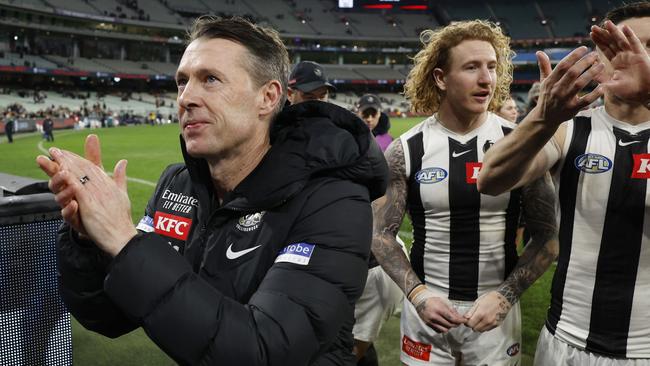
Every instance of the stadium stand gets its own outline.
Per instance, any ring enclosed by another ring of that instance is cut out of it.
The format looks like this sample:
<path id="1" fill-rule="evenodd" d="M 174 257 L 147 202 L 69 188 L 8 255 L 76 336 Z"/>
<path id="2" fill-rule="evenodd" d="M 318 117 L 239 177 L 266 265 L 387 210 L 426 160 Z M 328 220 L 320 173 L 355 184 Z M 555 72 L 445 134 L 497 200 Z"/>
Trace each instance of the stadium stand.
<path id="1" fill-rule="evenodd" d="M 398 71 L 393 67 L 382 65 L 364 65 L 362 66 L 356 66 L 354 70 L 359 74 L 365 79 L 370 80 L 377 80 L 400 79 L 404 79 L 404 75 Z"/>
<path id="2" fill-rule="evenodd" d="M 58 66 L 56 64 L 38 56 L 22 54 L 13 53 L 9 52 L 10 53 L 4 53 L 4 56 L 0 58 L 0 65 L 11 66 L 25 66 L 29 67 L 50 68 L 55 68 Z"/>
<path id="3" fill-rule="evenodd" d="M 28 0 L 0 0 L 0 10 L 6 10 L 0 18 L 0 26 L 9 36 L 7 41 L 0 41 L 0 72 L 19 86 L 12 94 L 0 94 L 0 108 L 17 103 L 28 113 L 37 114 L 53 106 L 67 112 L 82 114 L 98 103 L 107 111 L 145 115 L 151 112 L 175 114 L 175 87 L 173 78 L 183 46 L 184 29 L 200 14 L 233 15 L 244 16 L 278 29 L 290 47 L 293 60 L 312 60 L 320 62 L 339 90 L 333 101 L 349 109 L 364 92 L 378 93 L 391 109 L 406 111 L 409 104 L 398 94 L 409 70 L 411 57 L 420 47 L 418 36 L 423 29 L 434 28 L 452 21 L 481 18 L 500 22 L 522 49 L 517 49 L 514 92 L 524 95 L 527 88 L 537 77 L 534 49 L 546 48 L 552 60 L 558 60 L 571 48 L 586 37 L 586 29 L 612 5 L 610 0 L 586 0 L 582 2 L 569 2 L 564 0 L 532 1 L 488 0 L 479 2 L 470 0 L 442 0 L 431 5 L 431 11 L 397 12 L 356 9 L 339 10 L 335 0 L 221 0 Z M 58 87 L 43 84 L 43 73 L 69 89 L 64 92 Z M 91 91 L 99 85 L 111 86 L 111 93 Z M 37 90 L 45 101 L 32 97 Z M 147 93 L 152 88 L 170 92 Z M 567 48 L 557 45 L 564 38 Z M 71 98 L 75 94 L 86 99 Z"/>
<path id="4" fill-rule="evenodd" d="M 446 7 L 446 12 L 450 20 L 455 21 L 475 19 L 495 19 L 495 14 L 487 4 L 483 2 L 467 1 L 460 1 L 451 6 Z"/>
<path id="5" fill-rule="evenodd" d="M 494 13 L 506 26 L 509 31 L 511 37 L 519 39 L 529 38 L 533 39 L 538 38 L 553 38 L 548 25 L 542 25 L 543 16 L 537 2 L 493 2 L 491 6 Z"/>
<path id="6" fill-rule="evenodd" d="M 80 0 L 44 0 L 43 2 L 47 5 L 53 8 L 64 9 L 80 13 L 99 15 L 102 13 L 96 8 L 92 6 L 88 3 Z"/>
<path id="7" fill-rule="evenodd" d="M 541 8 L 548 17 L 554 36 L 559 37 L 566 37 L 585 36 L 589 33 L 588 30 L 589 23 L 588 22 L 589 15 L 584 2 L 549 1 L 540 2 Z M 555 11 L 558 9 L 562 9 L 562 11 Z"/>
<path id="8" fill-rule="evenodd" d="M 433 16 L 429 14 L 411 14 L 405 15 L 399 14 L 394 16 L 398 25 L 404 32 L 406 36 L 411 37 L 416 37 L 420 34 L 423 29 L 430 29 L 438 27 L 439 25 Z"/>

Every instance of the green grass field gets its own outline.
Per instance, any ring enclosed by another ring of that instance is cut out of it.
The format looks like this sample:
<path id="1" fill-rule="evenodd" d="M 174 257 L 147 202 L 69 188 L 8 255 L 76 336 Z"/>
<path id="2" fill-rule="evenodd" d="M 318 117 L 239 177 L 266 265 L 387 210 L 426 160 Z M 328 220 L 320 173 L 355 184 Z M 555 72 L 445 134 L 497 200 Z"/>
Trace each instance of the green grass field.
<path id="1" fill-rule="evenodd" d="M 129 181 L 128 188 L 132 203 L 133 220 L 137 221 L 142 216 L 144 208 L 154 188 L 149 182 L 155 182 L 166 165 L 182 161 L 178 140 L 178 125 L 125 127 L 97 130 L 91 132 L 100 136 L 103 149 L 104 167 L 111 172 L 115 163 L 120 159 L 125 158 L 129 160 L 127 172 L 129 177 L 144 180 L 139 182 Z M 141 329 L 114 340 L 86 331 L 73 320 L 73 360 L 76 365 L 171 365 L 175 364 L 149 340 Z M 82 154 L 84 137 L 92 131 L 56 131 L 54 144 L 43 142 L 38 135 L 17 135 L 13 144 L 7 144 L 5 138 L 0 145 L 0 172 L 43 179 L 48 178 L 38 168 L 35 162 L 35 157 L 43 152 L 38 147 L 46 149 L 50 146 L 56 146 Z M 550 270 L 526 292 L 521 301 L 523 328 L 523 365 L 531 365 L 537 337 L 544 321 L 549 300 L 549 293 L 552 274 Z M 376 346 L 382 365 L 399 365 L 399 318 L 393 317 L 385 325 Z M 393 119 L 391 131 L 392 136 L 398 136 L 417 123 L 420 119 Z M 401 230 L 410 230 L 410 224 L 406 220 Z"/>

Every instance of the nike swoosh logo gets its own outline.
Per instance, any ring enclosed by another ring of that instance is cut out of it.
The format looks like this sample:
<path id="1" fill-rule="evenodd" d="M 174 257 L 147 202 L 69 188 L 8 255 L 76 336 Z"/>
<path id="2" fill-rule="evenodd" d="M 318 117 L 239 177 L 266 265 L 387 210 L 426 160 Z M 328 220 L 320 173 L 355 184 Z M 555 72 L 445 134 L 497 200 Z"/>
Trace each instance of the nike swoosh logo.
<path id="1" fill-rule="evenodd" d="M 619 140 L 618 143 L 619 146 L 624 147 L 633 144 L 642 142 L 640 141 L 632 141 L 624 142 L 621 140 Z"/>
<path id="2" fill-rule="evenodd" d="M 466 151 L 465 151 L 458 153 L 457 154 L 454 150 L 452 153 L 452 157 L 456 158 L 457 157 L 461 156 L 472 151 L 471 149 Z"/>
<path id="3" fill-rule="evenodd" d="M 233 260 L 238 258 L 246 254 L 255 250 L 261 246 L 261 245 L 256 246 L 254 247 L 239 251 L 236 252 L 232 250 L 232 246 L 233 244 L 231 243 L 226 252 L 226 257 L 231 260 Z"/>

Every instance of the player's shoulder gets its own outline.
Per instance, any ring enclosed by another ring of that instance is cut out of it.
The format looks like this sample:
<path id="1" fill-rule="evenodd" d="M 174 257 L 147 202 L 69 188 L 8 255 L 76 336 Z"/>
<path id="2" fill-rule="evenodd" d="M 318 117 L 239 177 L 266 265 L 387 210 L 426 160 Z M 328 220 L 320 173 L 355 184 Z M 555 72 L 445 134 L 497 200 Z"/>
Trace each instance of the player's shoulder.
<path id="1" fill-rule="evenodd" d="M 487 122 L 490 123 L 494 124 L 502 128 L 504 128 L 508 130 L 513 130 L 517 125 L 514 123 L 494 113 L 488 111 L 488 115 Z"/>
<path id="2" fill-rule="evenodd" d="M 412 127 L 401 135 L 399 139 L 403 140 L 401 141 L 406 141 L 415 135 L 421 132 L 433 123 L 435 123 L 436 120 L 434 116 L 431 116 L 426 118 Z"/>

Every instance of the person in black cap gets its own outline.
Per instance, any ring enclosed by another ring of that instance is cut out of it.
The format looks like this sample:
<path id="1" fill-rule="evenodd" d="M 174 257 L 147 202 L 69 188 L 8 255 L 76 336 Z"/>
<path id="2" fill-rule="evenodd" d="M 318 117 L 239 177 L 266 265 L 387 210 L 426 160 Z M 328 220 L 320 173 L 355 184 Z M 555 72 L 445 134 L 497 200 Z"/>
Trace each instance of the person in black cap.
<path id="1" fill-rule="evenodd" d="M 382 151 L 385 151 L 388 146 L 393 140 L 392 136 L 388 133 L 390 127 L 390 123 L 387 115 L 382 112 L 381 103 L 379 97 L 373 94 L 367 94 L 362 96 L 358 103 L 358 115 L 369 127 Z"/>
<path id="2" fill-rule="evenodd" d="M 315 62 L 309 61 L 300 61 L 293 69 L 289 77 L 287 99 L 290 104 L 295 104 L 310 100 L 328 101 L 329 94 L 335 92 L 336 88 L 331 84 L 328 81 L 322 66 Z"/>

